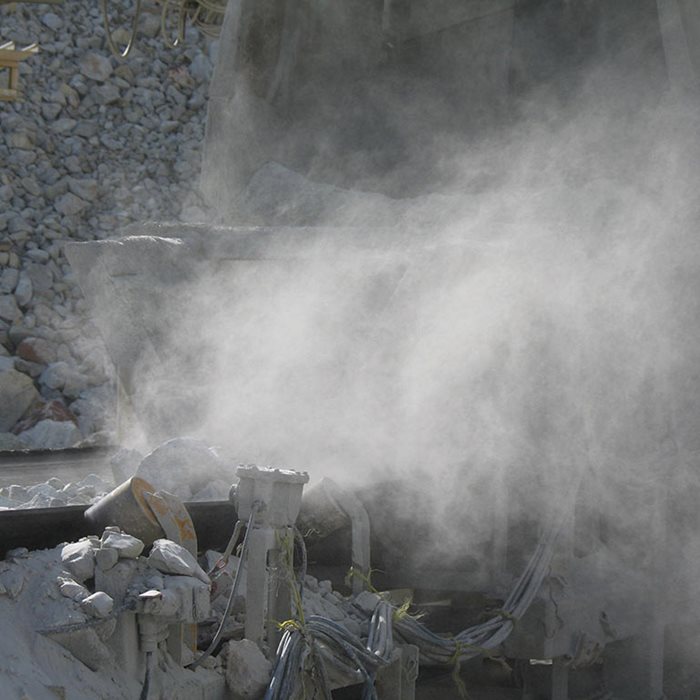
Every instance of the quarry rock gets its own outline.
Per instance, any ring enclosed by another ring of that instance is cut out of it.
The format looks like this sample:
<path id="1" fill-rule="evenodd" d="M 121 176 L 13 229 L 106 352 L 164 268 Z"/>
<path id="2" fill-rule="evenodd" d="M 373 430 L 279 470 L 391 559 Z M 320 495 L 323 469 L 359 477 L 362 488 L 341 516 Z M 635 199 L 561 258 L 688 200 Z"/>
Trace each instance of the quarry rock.
<path id="1" fill-rule="evenodd" d="M 175 438 L 160 445 L 142 460 L 136 472 L 138 476 L 153 484 L 158 489 L 167 491 L 183 499 L 189 499 L 194 491 L 199 491 L 216 478 L 232 484 L 235 476 L 235 470 L 221 460 L 215 452 L 204 442 L 191 438 Z"/>
<path id="2" fill-rule="evenodd" d="M 65 597 L 75 601 L 80 602 L 88 597 L 90 593 L 86 587 L 72 579 L 61 577 L 59 577 L 57 581 L 60 594 Z"/>
<path id="3" fill-rule="evenodd" d="M 19 450 L 25 449 L 25 445 L 14 434 L 7 432 L 0 432 L 0 452 Z"/>
<path id="4" fill-rule="evenodd" d="M 110 59 L 104 55 L 96 53 L 89 53 L 80 61 L 80 72 L 86 77 L 90 79 L 102 82 L 106 81 L 112 73 L 112 67 Z"/>
<path id="5" fill-rule="evenodd" d="M 117 563 L 119 559 L 119 553 L 116 549 L 102 548 L 95 551 L 96 563 L 97 567 L 102 571 L 106 571 L 114 567 Z"/>
<path id="6" fill-rule="evenodd" d="M 10 430 L 19 419 L 39 397 L 31 378 L 13 369 L 0 371 L 0 431 L 6 432 Z"/>
<path id="7" fill-rule="evenodd" d="M 81 608 L 92 617 L 103 618 L 109 616 L 113 609 L 114 605 L 114 601 L 109 595 L 102 591 L 97 591 L 80 602 Z"/>
<path id="8" fill-rule="evenodd" d="M 19 308 L 15 296 L 10 294 L 0 295 L 0 319 L 7 321 L 12 322 L 22 317 L 22 313 Z"/>
<path id="9" fill-rule="evenodd" d="M 21 358 L 29 362 L 43 364 L 49 364 L 56 360 L 56 353 L 55 349 L 49 342 L 42 338 L 31 337 L 23 339 L 16 350 L 16 355 Z"/>
<path id="10" fill-rule="evenodd" d="M 140 555 L 144 548 L 144 543 L 135 537 L 125 533 L 119 533 L 112 531 L 105 531 L 102 537 L 101 543 L 102 549 L 112 549 L 117 551 L 119 558 L 130 558 L 135 559 Z"/>
<path id="11" fill-rule="evenodd" d="M 71 421 L 59 421 L 47 419 L 39 422 L 33 427 L 28 430 L 19 433 L 18 438 L 28 449 L 64 449 L 75 445 L 82 440 L 82 435 L 77 427 Z"/>
<path id="12" fill-rule="evenodd" d="M 61 561 L 63 565 L 73 576 L 75 580 L 81 583 L 93 577 L 95 572 L 95 551 L 97 547 L 91 540 L 86 539 L 73 543 L 66 544 L 61 551 Z"/>
<path id="13" fill-rule="evenodd" d="M 254 642 L 244 639 L 244 640 L 228 642 L 226 650 L 226 683 L 235 700 L 256 700 L 261 697 L 269 683 L 272 669 L 272 665 L 265 657 Z"/>
<path id="14" fill-rule="evenodd" d="M 148 558 L 149 565 L 162 573 L 178 575 L 193 576 L 208 584 L 211 580 L 199 565 L 193 555 L 180 545 L 167 539 L 159 539 L 154 542 Z"/>
<path id="15" fill-rule="evenodd" d="M 100 440 L 113 441 L 113 427 L 105 417 L 114 412 L 115 397 L 114 372 L 97 329 L 87 325 L 88 307 L 63 254 L 64 243 L 113 236 L 123 224 L 148 219 L 176 219 L 188 204 L 197 167 L 180 171 L 181 152 L 195 163 L 202 146 L 207 103 L 200 100 L 212 69 L 208 56 L 208 40 L 198 33 L 188 32 L 186 55 L 168 50 L 159 36 L 160 17 L 145 12 L 140 21 L 138 45 L 129 62 L 117 64 L 105 49 L 100 13 L 86 0 L 78 0 L 68 16 L 58 9 L 2 13 L 2 30 L 6 39 L 40 43 L 41 53 L 22 64 L 24 101 L 3 103 L 0 141 L 0 354 L 14 360 L 14 368 L 32 380 L 47 400 L 83 400 L 83 393 L 101 384 L 110 398 L 75 407 L 81 431 Z M 99 362 L 75 350 L 76 341 L 89 337 L 103 355 Z M 16 418 L 24 412 L 8 405 L 0 386 L 0 434 L 12 429 L 2 415 L 9 412 Z M 64 361 L 72 372 L 60 381 L 41 374 L 55 361 Z M 43 357 L 29 357 L 30 349 L 17 347 L 27 338 L 44 338 L 49 345 L 40 347 Z M 24 447 L 35 448 L 25 435 Z M 71 328 L 59 327 L 65 321 L 73 323 Z"/>

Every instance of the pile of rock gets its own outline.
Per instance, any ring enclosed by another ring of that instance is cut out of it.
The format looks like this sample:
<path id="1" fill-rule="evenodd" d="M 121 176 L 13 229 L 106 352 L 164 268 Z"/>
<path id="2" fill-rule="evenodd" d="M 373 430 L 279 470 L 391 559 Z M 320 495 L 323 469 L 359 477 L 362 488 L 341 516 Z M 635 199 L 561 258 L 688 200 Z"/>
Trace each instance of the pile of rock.
<path id="1" fill-rule="evenodd" d="M 96 474 L 89 474 L 76 482 L 65 482 L 56 477 L 34 484 L 14 484 L 0 489 L 0 510 L 57 507 L 77 505 L 90 505 L 98 501 L 116 486 L 133 476 L 137 476 L 147 481 L 157 490 L 166 491 L 185 501 L 227 501 L 233 483 L 237 480 L 234 463 L 222 458 L 214 448 L 199 440 L 183 437 L 166 441 L 144 457 L 138 450 L 120 449 L 110 458 L 114 479 L 106 479 Z"/>
<path id="2" fill-rule="evenodd" d="M 143 556 L 144 542 L 116 528 L 107 528 L 101 537 L 94 536 L 43 551 L 13 550 L 0 565 L 0 614 L 4 633 L 0 638 L 0 680 L 3 698 L 94 697 L 126 700 L 139 696 L 143 680 L 133 670 L 121 664 L 111 640 L 120 631 L 116 621 L 127 609 L 151 613 L 150 606 L 168 604 L 167 615 L 196 622 L 209 614 L 209 581 L 193 556 L 175 542 L 160 539 L 154 543 L 148 556 Z M 219 672 L 199 671 L 197 676 L 170 661 L 168 673 L 158 674 L 159 697 L 183 698 L 204 696 L 203 687 L 219 679 L 219 687 L 224 686 L 223 669 L 216 658 L 207 665 Z"/>
<path id="3" fill-rule="evenodd" d="M 109 492 L 114 487 L 97 475 L 91 474 L 78 481 L 65 483 L 56 476 L 44 482 L 30 486 L 14 485 L 0 489 L 0 510 L 39 508 L 71 506 L 76 505 L 89 505 L 99 500 Z"/>
<path id="4" fill-rule="evenodd" d="M 1 40 L 14 40 L 20 45 L 38 41 L 41 52 L 22 64 L 23 102 L 3 104 L 0 137 L 0 343 L 0 449 L 64 448 L 88 438 L 93 442 L 109 442 L 113 427 L 107 417 L 114 414 L 114 372 L 95 327 L 87 321 L 87 307 L 62 251 L 65 242 L 112 236 L 125 224 L 152 219 L 176 220 L 196 198 L 195 189 L 206 114 L 206 92 L 215 44 L 190 29 L 183 49 L 169 50 L 158 36 L 159 15 L 147 14 L 141 19 L 139 44 L 125 63 L 111 57 L 106 47 L 99 6 L 87 0 L 71 0 L 47 12 L 44 5 L 0 5 Z"/>

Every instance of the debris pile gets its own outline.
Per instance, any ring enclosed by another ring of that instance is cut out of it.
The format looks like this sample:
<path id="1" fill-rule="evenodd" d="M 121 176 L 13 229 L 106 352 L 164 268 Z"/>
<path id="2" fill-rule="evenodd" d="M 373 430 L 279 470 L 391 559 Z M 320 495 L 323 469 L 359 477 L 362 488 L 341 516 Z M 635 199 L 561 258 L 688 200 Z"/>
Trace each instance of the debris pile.
<path id="1" fill-rule="evenodd" d="M 99 500 L 111 490 L 112 486 L 101 477 L 94 474 L 90 474 L 79 481 L 64 483 L 61 479 L 54 477 L 44 482 L 30 486 L 14 485 L 0 489 L 0 510 L 61 507 L 79 505 L 89 505 Z"/>
<path id="2" fill-rule="evenodd" d="M 236 697 L 259 698 L 269 683 L 274 666 L 253 642 L 242 639 L 245 620 L 245 601 L 240 599 L 224 644 L 194 672 L 183 668 L 194 660 L 196 652 L 186 646 L 179 649 L 180 657 L 174 660 L 175 646 L 165 643 L 167 628 L 176 622 L 200 624 L 200 642 L 210 628 L 218 626 L 221 618 L 220 600 L 228 595 L 223 579 L 233 577 L 241 560 L 231 556 L 225 577 L 220 577 L 215 599 L 210 601 L 210 578 L 204 570 L 222 554 L 209 550 L 199 561 L 182 546 L 167 539 L 158 539 L 147 549 L 142 541 L 115 527 L 107 527 L 101 537 L 91 536 L 47 550 L 30 552 L 25 549 L 13 550 L 0 565 L 0 614 L 5 632 L 0 640 L 0 675 L 8 697 L 53 698 L 52 693 L 63 693 L 66 697 L 135 698 L 141 693 L 142 673 L 134 673 L 124 655 L 136 658 L 147 645 L 149 634 L 155 641 L 159 667 L 168 673 L 157 673 L 161 697 L 179 698 L 194 697 L 194 688 L 207 688 L 213 694 L 200 697 L 223 697 L 224 683 Z M 304 616 L 320 615 L 338 623 L 356 638 L 367 637 L 369 619 L 381 597 L 368 591 L 350 599 L 333 590 L 330 583 L 308 575 L 304 579 Z M 139 643 L 130 648 L 124 645 L 130 634 L 141 635 Z M 154 628 L 144 633 L 144 620 L 150 621 Z"/>
<path id="3" fill-rule="evenodd" d="M 120 647 L 129 655 L 128 646 L 122 646 L 138 628 L 142 643 L 147 635 L 164 636 L 163 630 L 175 620 L 192 623 L 205 619 L 209 613 L 209 581 L 190 553 L 173 541 L 157 540 L 148 557 L 141 556 L 145 543 L 111 526 L 99 537 L 93 536 L 48 550 L 33 552 L 14 550 L 0 566 L 0 612 L 4 633 L 0 642 L 0 675 L 3 679 L 3 698 L 30 697 L 34 699 L 65 697 L 133 698 L 138 696 L 142 682 L 120 655 Z M 169 670 L 157 675 L 162 697 L 191 698 L 195 688 L 224 688 L 223 669 L 215 658 L 207 666 L 219 672 L 203 669 L 194 674 L 180 667 L 161 649 L 158 662 Z M 153 622 L 153 629 L 146 633 L 136 626 L 136 612 Z M 138 662 L 138 651 L 134 647 L 131 651 Z"/>
<path id="4" fill-rule="evenodd" d="M 204 131 L 207 87 L 216 46 L 193 29 L 188 31 L 186 43 L 177 50 L 169 50 L 158 35 L 159 15 L 142 14 L 139 43 L 126 62 L 117 62 L 106 47 L 100 7 L 85 0 L 74 0 L 64 5 L 0 5 L 1 41 L 13 39 L 20 44 L 39 42 L 40 52 L 21 65 L 24 102 L 3 103 L 0 139 L 0 353 L 0 450 L 61 449 L 88 440 L 92 445 L 112 442 L 115 394 L 112 367 L 95 326 L 87 320 L 87 307 L 62 250 L 67 241 L 109 237 L 125 224 L 152 219 L 177 219 L 192 200 Z"/>

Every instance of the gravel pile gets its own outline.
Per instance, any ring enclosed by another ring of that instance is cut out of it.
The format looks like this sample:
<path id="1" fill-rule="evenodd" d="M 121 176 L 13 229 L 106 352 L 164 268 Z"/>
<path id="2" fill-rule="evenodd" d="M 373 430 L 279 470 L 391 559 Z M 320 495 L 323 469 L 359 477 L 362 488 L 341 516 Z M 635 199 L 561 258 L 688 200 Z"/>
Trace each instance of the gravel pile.
<path id="1" fill-rule="evenodd" d="M 96 474 L 91 474 L 78 481 L 65 483 L 55 476 L 45 482 L 29 486 L 13 485 L 0 489 L 0 510 L 37 508 L 58 507 L 77 505 L 89 505 L 99 500 L 114 487 Z"/>
<path id="2" fill-rule="evenodd" d="M 99 5 L 81 0 L 68 0 L 61 5 L 0 5 L 0 42 L 14 40 L 19 47 L 37 41 L 41 52 L 22 63 L 20 84 L 25 96 L 24 102 L 0 103 L 0 337 L 0 450 L 62 448 L 88 441 L 93 444 L 111 442 L 115 398 L 114 372 L 96 328 L 87 319 L 87 307 L 62 251 L 65 242 L 114 236 L 124 224 L 155 219 L 168 221 L 197 214 L 195 193 L 206 112 L 207 89 L 216 43 L 189 29 L 186 43 L 177 50 L 168 49 L 158 35 L 159 14 L 143 14 L 137 47 L 126 61 L 116 61 L 106 47 Z M 118 29 L 116 39 L 123 41 L 124 29 Z"/>

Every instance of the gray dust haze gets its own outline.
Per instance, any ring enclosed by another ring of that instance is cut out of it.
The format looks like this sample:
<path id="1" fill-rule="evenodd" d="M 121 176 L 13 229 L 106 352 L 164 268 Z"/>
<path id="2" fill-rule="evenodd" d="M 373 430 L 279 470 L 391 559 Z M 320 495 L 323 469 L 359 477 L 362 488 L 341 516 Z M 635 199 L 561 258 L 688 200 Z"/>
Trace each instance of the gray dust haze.
<path id="1" fill-rule="evenodd" d="M 583 505 L 608 518 L 609 544 L 631 566 L 645 556 L 654 491 L 660 486 L 674 494 L 697 493 L 699 377 L 697 103 L 669 88 L 660 42 L 643 11 L 635 22 L 607 17 L 608 34 L 577 34 L 580 60 L 557 67 L 557 47 L 536 51 L 543 25 L 521 24 L 513 55 L 492 57 L 481 66 L 509 59 L 506 81 L 518 88 L 505 102 L 488 93 L 488 115 L 473 107 L 461 124 L 458 109 L 486 90 L 478 83 L 456 95 L 433 81 L 442 64 L 421 53 L 415 82 L 392 67 L 369 80 L 351 82 L 316 108 L 297 95 L 289 109 L 304 117 L 269 132 L 286 143 L 248 173 L 247 185 L 217 203 L 219 224 L 313 225 L 335 231 L 311 236 L 288 233 L 294 245 L 272 246 L 262 260 L 222 260 L 206 266 L 174 303 L 179 321 L 161 341 L 191 387 L 184 419 L 169 431 L 199 435 L 241 461 L 282 464 L 345 481 L 371 484 L 395 477 L 421 495 L 410 506 L 444 524 L 430 549 L 473 549 L 486 541 L 506 492 L 511 518 L 535 519 L 558 501 L 581 473 Z M 682 506 L 669 537 L 696 552 Z M 238 116 L 255 113 L 257 100 L 241 88 L 234 99 Z M 329 126 L 309 148 L 308 131 L 322 124 Z M 222 187 L 230 181 L 233 162 L 217 173 Z M 447 86 L 457 84 L 463 74 L 455 67 Z M 570 3 L 603 12 L 605 4 Z M 222 140 L 208 143 L 209 150 L 232 146 Z M 239 128 L 269 128 L 268 121 Z M 250 166 L 250 154 L 240 160 L 242 170 Z M 616 45 L 615 30 L 627 31 Z M 352 129 L 366 136 L 353 142 Z"/>

